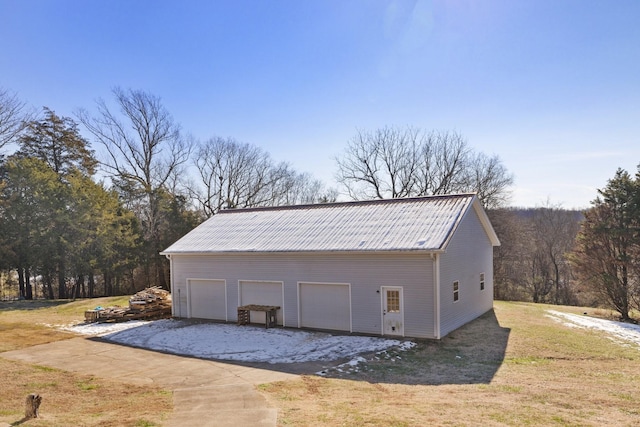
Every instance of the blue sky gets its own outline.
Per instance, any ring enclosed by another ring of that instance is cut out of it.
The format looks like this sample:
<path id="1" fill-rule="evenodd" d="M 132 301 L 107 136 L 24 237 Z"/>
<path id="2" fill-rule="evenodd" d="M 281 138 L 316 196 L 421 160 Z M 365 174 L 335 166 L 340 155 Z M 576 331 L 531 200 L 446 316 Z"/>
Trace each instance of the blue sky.
<path id="1" fill-rule="evenodd" d="M 570 208 L 587 207 L 619 166 L 635 173 L 640 157 L 640 1 L 541 0 L 427 1 L 326 0 L 141 1 L 131 0 L 0 0 L 0 87 L 15 91 L 21 99 L 38 108 L 46 106 L 68 117 L 80 106 L 93 111 L 97 97 L 110 101 L 112 87 L 142 89 L 159 96 L 186 132 L 199 139 L 228 136 L 263 147 L 277 161 L 286 161 L 334 186 L 335 160 L 358 129 L 409 125 L 429 130 L 454 130 L 465 136 L 472 148 L 490 155 L 497 154 L 515 178 L 512 205 L 539 206 L 548 202 Z"/>

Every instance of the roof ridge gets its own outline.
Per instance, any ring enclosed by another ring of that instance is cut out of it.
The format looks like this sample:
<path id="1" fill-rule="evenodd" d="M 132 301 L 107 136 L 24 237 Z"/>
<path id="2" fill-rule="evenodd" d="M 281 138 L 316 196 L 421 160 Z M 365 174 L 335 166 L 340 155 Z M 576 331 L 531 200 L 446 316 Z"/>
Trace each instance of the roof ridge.
<path id="1" fill-rule="evenodd" d="M 216 214 L 225 214 L 245 212 L 264 211 L 294 210 L 311 208 L 316 209 L 346 206 L 374 205 L 375 204 L 393 204 L 398 203 L 429 200 L 430 199 L 453 199 L 478 195 L 474 191 L 467 193 L 462 193 L 439 195 L 416 196 L 412 197 L 385 199 L 378 199 L 351 201 L 293 205 L 268 206 L 264 206 L 245 208 L 233 208 L 221 210 Z"/>

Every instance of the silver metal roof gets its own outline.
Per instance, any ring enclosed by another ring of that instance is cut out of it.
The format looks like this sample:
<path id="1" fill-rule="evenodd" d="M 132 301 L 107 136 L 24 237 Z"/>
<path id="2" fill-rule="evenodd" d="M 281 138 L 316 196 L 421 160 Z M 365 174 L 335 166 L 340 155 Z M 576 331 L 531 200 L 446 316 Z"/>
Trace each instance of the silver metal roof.
<path id="1" fill-rule="evenodd" d="M 278 252 L 355 251 L 359 252 L 376 251 L 434 251 L 443 250 L 465 213 L 475 204 L 490 238 L 494 244 L 500 244 L 474 193 L 459 195 L 435 196 L 416 198 L 265 208 L 243 209 L 222 211 L 204 222 L 161 253 L 172 254 L 234 252 Z"/>

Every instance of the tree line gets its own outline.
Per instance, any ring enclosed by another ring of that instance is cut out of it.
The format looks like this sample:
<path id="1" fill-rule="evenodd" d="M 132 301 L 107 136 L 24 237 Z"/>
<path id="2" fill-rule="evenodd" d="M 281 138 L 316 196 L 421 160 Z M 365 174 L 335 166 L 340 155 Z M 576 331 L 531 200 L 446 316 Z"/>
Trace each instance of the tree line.
<path id="1" fill-rule="evenodd" d="M 513 178 L 499 158 L 475 151 L 458 132 L 428 131 L 412 127 L 384 127 L 373 131 L 359 130 L 335 159 L 338 189 L 329 187 L 307 173 L 300 173 L 287 162 L 277 162 L 261 147 L 216 135 L 201 142 L 187 136 L 157 96 L 140 90 L 114 88 L 111 101 L 97 100 L 93 110 L 78 109 L 73 118 L 59 116 L 47 106 L 37 115 L 12 92 L 0 89 L 0 285 L 14 284 L 20 297 L 72 298 L 129 293 L 154 284 L 169 289 L 168 261 L 158 253 L 210 216 L 224 209 L 333 202 L 342 195 L 351 200 L 408 197 L 475 191 L 488 212 L 502 244 L 494 253 L 495 298 L 560 304 L 605 305 L 617 308 L 626 319 L 633 308 L 640 308 L 640 292 L 638 283 L 640 179 L 620 170 L 586 212 L 569 211 L 550 204 L 536 209 L 507 208 Z"/>

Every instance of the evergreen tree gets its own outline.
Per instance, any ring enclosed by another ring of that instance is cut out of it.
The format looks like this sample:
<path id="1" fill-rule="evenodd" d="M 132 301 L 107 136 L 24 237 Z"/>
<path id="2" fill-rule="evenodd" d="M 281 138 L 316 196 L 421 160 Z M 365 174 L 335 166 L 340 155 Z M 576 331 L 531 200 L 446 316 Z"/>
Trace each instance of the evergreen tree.
<path id="1" fill-rule="evenodd" d="M 134 269 L 138 262 L 138 254 L 141 242 L 137 221 L 132 212 L 124 209 L 115 191 L 109 191 L 102 185 L 83 175 L 74 175 L 69 178 L 72 193 L 70 209 L 74 225 L 72 234 L 74 243 L 70 254 L 73 261 L 72 270 L 74 286 L 72 297 L 96 297 L 95 278 L 96 274 L 101 274 L 105 283 L 103 294 L 112 295 L 119 291 L 113 287 L 114 281 L 119 282 Z M 130 280 L 131 290 L 135 287 L 133 280 Z"/>
<path id="2" fill-rule="evenodd" d="M 2 169 L 0 200 L 0 223 L 5 259 L 7 266 L 17 270 L 21 297 L 31 299 L 33 295 L 30 279 L 32 273 L 37 272 L 43 276 L 45 283 L 55 275 L 55 256 L 50 255 L 57 253 L 55 245 L 58 240 L 58 230 L 55 226 L 64 203 L 64 189 L 58 179 L 58 175 L 39 159 L 11 157 L 5 162 Z"/>
<path id="3" fill-rule="evenodd" d="M 78 125 L 70 118 L 57 116 L 54 111 L 44 106 L 44 117 L 38 120 L 34 120 L 27 123 L 25 132 L 19 137 L 20 148 L 17 154 L 20 157 L 38 158 L 47 163 L 51 169 L 61 176 L 65 176 L 77 170 L 86 175 L 90 176 L 95 173 L 97 162 L 87 140 L 79 134 Z"/>
<path id="4" fill-rule="evenodd" d="M 607 304 L 619 312 L 623 320 L 630 321 L 630 310 L 639 307 L 639 271 L 638 266 L 640 250 L 639 227 L 640 174 L 634 178 L 626 171 L 619 168 L 613 179 L 609 180 L 606 187 L 599 191 L 599 197 L 592 202 L 592 208 L 587 211 L 578 236 L 577 245 L 572 257 L 573 263 L 578 267 L 577 272 L 580 278 L 592 286 Z"/>
<path id="5" fill-rule="evenodd" d="M 33 296 L 30 279 L 34 274 L 42 277 L 45 296 L 62 298 L 95 295 L 95 277 L 100 274 L 105 284 L 103 293 L 112 294 L 118 291 L 112 284 L 120 282 L 138 263 L 137 250 L 140 245 L 138 225 L 133 213 L 124 208 L 116 192 L 106 190 L 103 185 L 93 181 L 92 177 L 97 163 L 86 141 L 79 135 L 76 124 L 70 119 L 58 117 L 53 111 L 45 108 L 45 116 L 41 120 L 28 122 L 27 131 L 20 137 L 20 149 L 2 163 L 0 172 L 0 252 L 3 257 L 3 267 L 16 269 L 19 277 L 20 295 L 29 299 Z M 53 287 L 57 280 L 57 292 Z"/>

